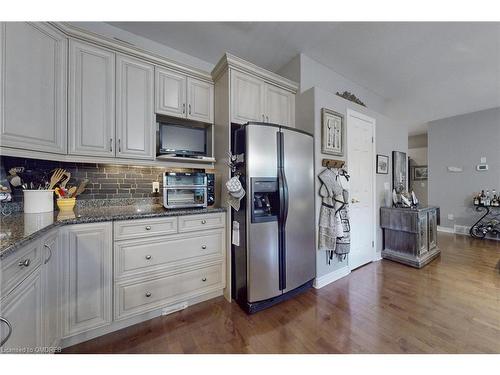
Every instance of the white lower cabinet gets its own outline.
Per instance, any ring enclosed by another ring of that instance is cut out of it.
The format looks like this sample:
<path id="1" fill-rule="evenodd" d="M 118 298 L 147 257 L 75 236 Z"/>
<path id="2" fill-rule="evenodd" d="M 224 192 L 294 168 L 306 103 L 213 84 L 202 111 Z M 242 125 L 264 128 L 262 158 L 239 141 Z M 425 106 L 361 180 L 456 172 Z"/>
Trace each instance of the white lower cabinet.
<path id="1" fill-rule="evenodd" d="M 63 297 L 64 301 L 63 312 L 63 336 L 67 337 L 96 328 L 109 325 L 112 320 L 112 222 L 77 224 L 63 228 L 63 280 L 64 290 Z"/>
<path id="2" fill-rule="evenodd" d="M 61 252 L 59 246 L 59 231 L 53 231 L 46 236 L 41 242 L 42 263 L 41 268 L 42 296 L 43 310 L 43 345 L 47 352 L 54 351 L 59 344 L 61 332 L 61 315 L 60 313 L 62 304 L 61 293 L 61 285 L 60 268 Z"/>
<path id="3" fill-rule="evenodd" d="M 176 217 L 177 223 L 175 233 L 163 235 L 144 235 L 140 238 L 117 240 L 114 245 L 114 319 L 120 320 L 161 308 L 167 308 L 172 305 L 193 301 L 223 290 L 225 286 L 225 213 L 213 213 L 211 214 L 189 215 Z M 134 221 L 115 222 L 114 233 L 122 233 L 124 228 L 129 228 Z M 163 220 L 168 220 L 172 218 L 144 219 L 141 224 L 153 227 Z"/>
<path id="4" fill-rule="evenodd" d="M 51 353 L 58 347 L 72 345 L 159 315 L 159 309 L 174 311 L 177 305 L 187 306 L 222 294 L 225 284 L 225 226 L 224 213 L 205 214 L 110 222 L 69 225 L 49 232 L 40 239 L 29 243 L 1 262 L 2 287 L 0 294 L 0 353 Z M 113 244 L 113 231 L 116 239 Z"/>
<path id="5" fill-rule="evenodd" d="M 8 353 L 12 354 L 21 353 L 37 353 L 43 344 L 42 299 L 41 271 L 38 267 L 32 274 L 23 281 L 9 294 L 0 300 L 0 339 L 3 344 L 0 349 L 0 353 Z"/>

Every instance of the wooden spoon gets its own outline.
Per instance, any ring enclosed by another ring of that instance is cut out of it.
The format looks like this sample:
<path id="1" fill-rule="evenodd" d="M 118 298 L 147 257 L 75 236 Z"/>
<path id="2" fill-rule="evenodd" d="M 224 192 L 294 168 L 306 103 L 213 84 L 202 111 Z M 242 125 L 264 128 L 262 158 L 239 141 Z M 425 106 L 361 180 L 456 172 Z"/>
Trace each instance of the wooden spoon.
<path id="1" fill-rule="evenodd" d="M 80 184 L 77 189 L 74 195 L 74 197 L 76 197 L 82 193 L 85 189 L 86 185 L 88 184 L 89 180 L 88 178 L 85 178 Z"/>
<path id="2" fill-rule="evenodd" d="M 69 188 L 68 193 L 67 193 L 69 197 L 73 198 L 76 191 L 77 191 L 77 187 L 76 186 L 72 186 L 74 187 Z"/>
<path id="3" fill-rule="evenodd" d="M 48 190 L 49 190 L 53 189 L 56 184 L 60 181 L 63 176 L 65 172 L 63 169 L 59 168 L 56 168 L 50 179 L 50 182 Z"/>

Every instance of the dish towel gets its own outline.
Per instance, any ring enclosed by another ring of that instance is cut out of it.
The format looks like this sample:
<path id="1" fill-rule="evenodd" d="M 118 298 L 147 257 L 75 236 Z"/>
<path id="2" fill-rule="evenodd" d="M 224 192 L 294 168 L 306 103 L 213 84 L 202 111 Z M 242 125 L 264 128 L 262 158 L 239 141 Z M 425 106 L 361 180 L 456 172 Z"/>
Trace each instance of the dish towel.
<path id="1" fill-rule="evenodd" d="M 322 204 L 320 209 L 318 250 L 323 251 L 327 251 L 329 265 L 335 253 L 343 261 L 346 257 L 350 250 L 350 227 L 348 205 L 348 192 L 343 185 L 347 185 L 348 177 L 344 170 L 332 169 L 326 169 L 317 176 L 322 184 L 319 192 L 322 199 Z"/>
<path id="2" fill-rule="evenodd" d="M 236 175 L 226 182 L 226 201 L 234 210 L 238 211 L 240 207 L 240 203 L 241 199 L 245 196 L 245 192 L 239 179 Z"/>

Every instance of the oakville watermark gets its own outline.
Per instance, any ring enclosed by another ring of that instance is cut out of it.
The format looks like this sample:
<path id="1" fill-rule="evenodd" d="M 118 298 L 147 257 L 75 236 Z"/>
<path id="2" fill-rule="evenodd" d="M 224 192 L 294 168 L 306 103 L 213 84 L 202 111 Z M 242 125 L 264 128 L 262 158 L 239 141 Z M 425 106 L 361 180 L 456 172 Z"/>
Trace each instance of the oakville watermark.
<path id="1" fill-rule="evenodd" d="M 59 353 L 62 351 L 62 347 L 50 347 L 45 346 L 41 347 L 22 347 L 4 348 L 0 349 L 1 352 L 5 354 L 38 354 L 55 353 Z"/>

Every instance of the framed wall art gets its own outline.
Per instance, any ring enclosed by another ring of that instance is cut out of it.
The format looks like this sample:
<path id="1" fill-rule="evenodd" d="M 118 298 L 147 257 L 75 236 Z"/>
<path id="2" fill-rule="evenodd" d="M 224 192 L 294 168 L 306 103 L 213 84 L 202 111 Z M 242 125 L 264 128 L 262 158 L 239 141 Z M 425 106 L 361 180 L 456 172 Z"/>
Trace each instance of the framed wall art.
<path id="1" fill-rule="evenodd" d="M 413 166 L 412 169 L 412 179 L 415 180 L 427 180 L 428 178 L 428 167 L 426 166 Z"/>
<path id="2" fill-rule="evenodd" d="M 322 153 L 340 156 L 344 156 L 345 132 L 344 119 L 343 115 L 328 109 L 322 107 Z"/>
<path id="3" fill-rule="evenodd" d="M 407 189 L 407 161 L 406 152 L 392 151 L 393 183 L 393 189 L 395 189 L 397 193 L 401 193 L 403 191 Z"/>
<path id="4" fill-rule="evenodd" d="M 379 174 L 388 174 L 389 172 L 389 157 L 385 155 L 383 155 L 377 154 L 376 159 L 376 173 Z"/>

